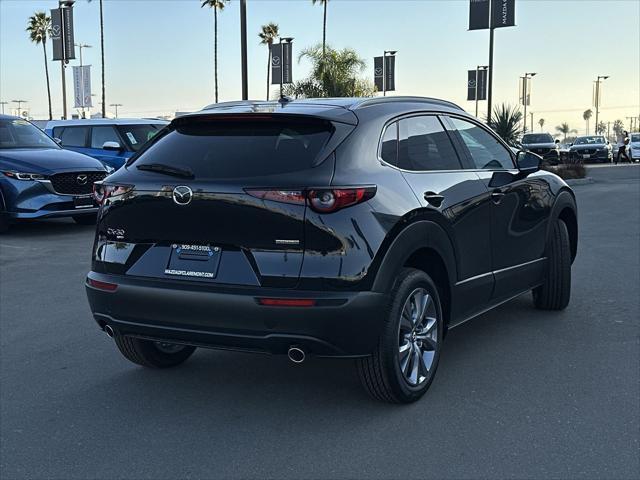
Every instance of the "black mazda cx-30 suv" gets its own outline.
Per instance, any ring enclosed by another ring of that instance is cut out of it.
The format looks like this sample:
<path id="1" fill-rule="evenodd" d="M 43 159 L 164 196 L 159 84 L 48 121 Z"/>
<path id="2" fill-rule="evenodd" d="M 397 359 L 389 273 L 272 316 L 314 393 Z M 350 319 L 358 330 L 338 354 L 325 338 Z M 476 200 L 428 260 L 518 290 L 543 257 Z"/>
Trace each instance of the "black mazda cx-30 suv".
<path id="1" fill-rule="evenodd" d="M 374 397 L 395 403 L 418 400 L 432 382 L 447 330 L 525 292 L 533 291 L 533 303 L 542 310 L 565 309 L 570 297 L 571 265 L 577 249 L 577 211 L 573 192 L 558 176 L 538 170 L 540 157 L 526 152 L 514 153 L 499 137 L 453 103 L 429 98 L 398 97 L 392 98 L 293 100 L 218 104 L 176 119 L 124 166 L 96 187 L 96 199 L 101 203 L 91 269 L 85 284 L 93 316 L 128 360 L 149 367 L 169 367 L 185 362 L 197 346 L 288 355 L 296 363 L 308 356 L 355 358 L 363 384 Z"/>

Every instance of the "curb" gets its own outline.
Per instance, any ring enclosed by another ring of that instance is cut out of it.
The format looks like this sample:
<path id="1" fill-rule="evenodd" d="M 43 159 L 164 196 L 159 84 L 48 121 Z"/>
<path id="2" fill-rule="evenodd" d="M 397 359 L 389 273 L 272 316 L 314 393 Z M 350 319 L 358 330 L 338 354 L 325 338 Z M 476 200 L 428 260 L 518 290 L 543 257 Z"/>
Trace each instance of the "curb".
<path id="1" fill-rule="evenodd" d="M 594 179 L 591 177 L 584 177 L 586 178 L 576 179 L 566 179 L 565 181 L 568 185 L 573 186 L 590 184 L 595 183 Z"/>

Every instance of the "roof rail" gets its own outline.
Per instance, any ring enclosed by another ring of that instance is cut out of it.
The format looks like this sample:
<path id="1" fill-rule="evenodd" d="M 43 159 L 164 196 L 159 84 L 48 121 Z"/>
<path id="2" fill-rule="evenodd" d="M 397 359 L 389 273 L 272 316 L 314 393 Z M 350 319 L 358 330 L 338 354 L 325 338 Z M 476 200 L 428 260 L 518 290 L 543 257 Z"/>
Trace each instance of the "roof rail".
<path id="1" fill-rule="evenodd" d="M 409 96 L 390 96 L 388 97 L 381 97 L 369 98 L 361 102 L 354 105 L 354 109 L 369 106 L 387 103 L 403 102 L 435 104 L 454 108 L 460 110 L 464 110 L 458 105 L 449 101 L 429 97 Z"/>
<path id="2" fill-rule="evenodd" d="M 267 101 L 249 100 L 240 100 L 238 101 L 232 101 L 216 103 L 205 106 L 202 110 L 207 110 L 219 108 L 224 108 L 229 107 L 246 105 L 249 106 L 257 104 L 268 103 Z"/>

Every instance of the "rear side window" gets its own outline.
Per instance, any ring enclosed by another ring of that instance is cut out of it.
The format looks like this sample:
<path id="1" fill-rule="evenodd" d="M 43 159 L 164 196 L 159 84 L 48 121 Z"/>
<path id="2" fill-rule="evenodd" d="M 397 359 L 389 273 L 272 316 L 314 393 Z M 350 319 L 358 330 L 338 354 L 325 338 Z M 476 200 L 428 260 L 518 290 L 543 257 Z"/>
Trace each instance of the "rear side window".
<path id="1" fill-rule="evenodd" d="M 398 167 L 410 171 L 455 170 L 462 168 L 457 155 L 446 132 L 438 119 L 433 116 L 418 116 L 399 120 L 399 142 Z"/>
<path id="2" fill-rule="evenodd" d="M 77 127 L 65 127 L 61 133 L 60 140 L 62 141 L 62 145 L 69 147 L 85 147 L 89 127 L 83 126 Z"/>
<path id="3" fill-rule="evenodd" d="M 91 148 L 98 149 L 102 149 L 105 142 L 116 142 L 120 144 L 121 142 L 115 129 L 111 126 L 101 126 L 92 128 L 91 143 Z"/>
<path id="4" fill-rule="evenodd" d="M 203 121 L 178 124 L 144 151 L 135 163 L 137 165 L 159 163 L 190 169 L 197 178 L 226 178 L 253 177 L 287 173 L 311 168 L 333 132 L 333 127 L 330 122 L 320 121 L 282 121 L 272 120 L 250 121 L 226 120 L 222 119 L 214 121 Z"/>
<path id="5" fill-rule="evenodd" d="M 397 166 L 398 137 L 397 130 L 398 128 L 397 123 L 393 123 L 386 128 L 382 138 L 380 155 L 383 160 L 391 165 Z"/>
<path id="6" fill-rule="evenodd" d="M 453 124 L 467 148 L 472 159 L 477 169 L 514 169 L 514 164 L 510 152 L 494 137 L 482 128 L 470 122 L 456 118 L 450 118 Z"/>

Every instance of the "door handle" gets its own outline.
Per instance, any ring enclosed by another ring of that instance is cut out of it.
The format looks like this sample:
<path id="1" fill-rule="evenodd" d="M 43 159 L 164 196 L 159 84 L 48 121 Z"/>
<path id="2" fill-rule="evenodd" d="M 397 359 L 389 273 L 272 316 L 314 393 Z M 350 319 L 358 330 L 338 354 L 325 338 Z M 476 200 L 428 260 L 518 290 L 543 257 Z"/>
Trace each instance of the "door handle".
<path id="1" fill-rule="evenodd" d="M 429 191 L 424 193 L 424 197 L 427 202 L 431 205 L 437 208 L 439 208 L 444 200 L 444 196 L 431 191 Z"/>
<path id="2" fill-rule="evenodd" d="M 499 204 L 504 196 L 506 194 L 505 193 L 499 190 L 494 190 L 491 194 L 491 198 L 492 200 L 495 204 Z"/>

